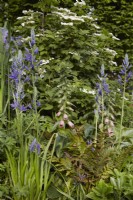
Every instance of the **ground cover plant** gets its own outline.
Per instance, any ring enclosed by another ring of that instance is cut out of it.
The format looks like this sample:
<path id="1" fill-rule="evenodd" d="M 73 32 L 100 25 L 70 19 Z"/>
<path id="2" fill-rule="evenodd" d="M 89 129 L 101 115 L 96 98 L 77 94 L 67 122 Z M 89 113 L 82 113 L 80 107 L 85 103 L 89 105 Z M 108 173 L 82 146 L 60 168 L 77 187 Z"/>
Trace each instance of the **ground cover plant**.
<path id="1" fill-rule="evenodd" d="M 8 20 L 0 29 L 0 67 L 1 65 L 0 103 L 0 199 L 5 200 L 48 200 L 52 199 L 65 200 L 84 200 L 89 199 L 98 200 L 115 199 L 122 200 L 133 199 L 133 169 L 132 171 L 133 159 L 132 153 L 133 147 L 133 133 L 132 108 L 133 104 L 132 87 L 132 67 L 128 54 L 123 55 L 123 61 L 119 67 L 114 61 L 117 52 L 110 48 L 120 40 L 112 34 L 98 26 L 96 17 L 93 15 L 92 8 L 84 1 L 69 2 L 69 4 L 61 2 L 59 7 L 57 1 L 47 2 L 40 1 L 33 6 L 29 5 L 31 10 L 22 10 L 22 15 L 18 17 L 12 26 Z"/>

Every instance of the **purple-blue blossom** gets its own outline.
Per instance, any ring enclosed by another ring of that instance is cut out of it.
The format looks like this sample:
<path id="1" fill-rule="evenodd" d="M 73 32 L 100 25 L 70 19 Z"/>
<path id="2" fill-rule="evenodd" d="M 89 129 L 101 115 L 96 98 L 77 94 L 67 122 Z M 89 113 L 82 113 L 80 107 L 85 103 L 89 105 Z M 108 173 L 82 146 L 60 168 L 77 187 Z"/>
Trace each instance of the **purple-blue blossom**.
<path id="1" fill-rule="evenodd" d="M 6 28 L 2 28 L 2 31 L 3 41 L 5 45 L 7 43 L 8 35 L 8 30 Z"/>
<path id="2" fill-rule="evenodd" d="M 40 145 L 37 141 L 35 137 L 31 144 L 29 148 L 30 152 L 36 151 L 34 150 L 36 149 L 38 154 L 40 154 L 41 150 L 41 149 Z"/>
<path id="3" fill-rule="evenodd" d="M 25 90 L 30 83 L 30 86 L 33 79 L 32 79 L 34 75 L 34 70 L 30 70 L 35 68 L 35 66 L 38 67 L 38 63 L 40 62 L 37 62 L 36 57 L 39 51 L 35 44 L 35 35 L 34 30 L 31 30 L 31 37 L 30 46 L 29 50 L 27 47 L 24 48 L 25 52 L 24 50 L 23 54 L 21 50 L 18 50 L 18 54 L 16 56 L 16 53 L 13 48 L 13 55 L 14 55 L 11 67 L 11 69 L 9 77 L 11 81 L 12 85 L 13 93 L 13 102 L 11 103 L 11 107 L 14 109 L 18 109 L 23 112 L 27 111 L 29 109 L 34 109 L 34 105 L 32 101 L 32 100 L 26 104 L 25 100 L 26 98 L 26 94 Z M 40 102 L 38 101 L 36 101 L 36 105 L 39 106 L 40 106 Z M 16 40 L 22 39 L 21 38 L 21 37 L 16 38 Z M 34 82 L 36 81 L 34 78 Z M 11 39 L 14 40 L 14 38 Z M 33 76 L 30 75 L 32 74 Z"/>
<path id="4" fill-rule="evenodd" d="M 125 81 L 128 82 L 129 82 L 132 77 L 133 74 L 131 70 L 131 66 L 129 62 L 128 55 L 126 54 L 122 64 L 122 67 L 119 73 L 118 78 L 118 84 L 119 82 L 120 86 L 124 86 L 123 85 Z"/>
<path id="5" fill-rule="evenodd" d="M 34 54 L 38 54 L 39 52 L 38 46 L 34 51 Z"/>
<path id="6" fill-rule="evenodd" d="M 17 109 L 19 107 L 19 103 L 17 101 L 13 101 L 15 102 L 11 103 L 11 107 L 14 109 Z"/>
<path id="7" fill-rule="evenodd" d="M 39 143 L 36 144 L 37 153 L 40 154 L 41 148 Z"/>
<path id="8" fill-rule="evenodd" d="M 95 99 L 97 104 L 97 112 L 100 112 L 101 110 L 105 110 L 105 106 L 102 104 L 104 96 L 109 94 L 110 92 L 108 83 L 106 82 L 106 78 L 107 76 L 104 71 L 104 65 L 102 65 L 101 68 L 100 73 L 100 77 L 98 74 L 99 81 L 100 82 L 96 83 L 96 95 Z"/>
<path id="9" fill-rule="evenodd" d="M 110 86 L 106 83 L 105 78 L 102 82 L 103 89 L 106 93 L 107 94 L 110 92 L 109 87 Z"/>
<path id="10" fill-rule="evenodd" d="M 32 152 L 35 150 L 36 142 L 36 137 L 32 142 L 29 149 L 30 149 L 31 153 Z"/>
<path id="11" fill-rule="evenodd" d="M 36 103 L 37 107 L 40 107 L 41 105 L 41 104 L 38 100 Z"/>
<path id="12" fill-rule="evenodd" d="M 9 78 L 13 80 L 17 83 L 19 82 L 19 78 L 18 80 L 19 75 L 19 71 L 15 69 L 12 69 L 11 74 L 10 73 Z"/>
<path id="13" fill-rule="evenodd" d="M 23 112 L 27 111 L 27 106 L 21 105 L 19 106 L 19 110 Z"/>
<path id="14" fill-rule="evenodd" d="M 32 48 L 35 44 L 35 33 L 33 28 L 31 31 L 31 38 L 30 45 Z"/>

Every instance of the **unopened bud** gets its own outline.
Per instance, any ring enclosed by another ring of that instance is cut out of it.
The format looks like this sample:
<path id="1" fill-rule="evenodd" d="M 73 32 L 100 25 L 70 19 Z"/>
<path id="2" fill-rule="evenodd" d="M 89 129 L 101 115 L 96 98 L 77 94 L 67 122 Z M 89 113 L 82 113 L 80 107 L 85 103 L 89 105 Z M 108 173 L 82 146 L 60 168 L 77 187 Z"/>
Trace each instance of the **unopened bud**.
<path id="1" fill-rule="evenodd" d="M 63 128 L 65 125 L 64 121 L 62 119 L 59 124 L 60 128 Z"/>
<path id="2" fill-rule="evenodd" d="M 64 114 L 63 117 L 64 120 L 68 120 L 68 115 L 66 114 Z"/>
<path id="3" fill-rule="evenodd" d="M 70 128 L 74 128 L 74 124 L 70 121 L 68 121 L 68 124 Z"/>
<path id="4" fill-rule="evenodd" d="M 56 116 L 59 117 L 61 114 L 60 110 L 57 114 L 56 112 Z"/>
<path id="5" fill-rule="evenodd" d="M 105 122 L 104 120 L 105 124 L 109 124 L 110 121 L 109 118 L 105 118 Z"/>
<path id="6" fill-rule="evenodd" d="M 110 126 L 113 127 L 114 127 L 114 122 L 112 121 L 110 121 Z"/>
<path id="7" fill-rule="evenodd" d="M 110 138 L 113 134 L 114 136 L 114 132 L 112 128 L 110 126 L 108 129 L 108 135 Z"/>

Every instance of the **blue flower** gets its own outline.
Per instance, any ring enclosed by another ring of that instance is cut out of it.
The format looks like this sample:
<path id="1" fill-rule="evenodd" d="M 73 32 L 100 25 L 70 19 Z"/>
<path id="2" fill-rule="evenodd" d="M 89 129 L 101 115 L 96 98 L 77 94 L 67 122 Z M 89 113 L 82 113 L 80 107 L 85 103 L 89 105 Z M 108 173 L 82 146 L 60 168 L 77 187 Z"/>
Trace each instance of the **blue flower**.
<path id="1" fill-rule="evenodd" d="M 35 150 L 36 144 L 36 137 L 31 144 L 29 150 L 30 148 L 31 153 L 32 152 Z"/>
<path id="2" fill-rule="evenodd" d="M 126 82 L 130 82 L 128 81 L 132 78 L 132 74 L 133 76 L 131 69 L 130 71 L 131 65 L 129 63 L 128 56 L 126 53 L 124 60 L 123 61 L 122 68 L 119 73 L 118 78 L 118 82 L 122 87 L 126 78 Z"/>
<path id="3" fill-rule="evenodd" d="M 36 151 L 34 150 L 36 149 L 38 154 L 40 154 L 41 148 L 40 149 L 40 145 L 41 144 L 37 143 L 36 137 L 32 142 L 29 148 L 30 152 Z"/>
<path id="4" fill-rule="evenodd" d="M 12 108 L 15 109 L 19 107 L 19 105 L 17 101 L 14 101 L 11 105 Z"/>
<path id="5" fill-rule="evenodd" d="M 9 76 L 9 78 L 15 81 L 16 82 L 20 81 L 18 79 L 19 74 L 18 70 L 15 69 L 14 68 Z"/>
<path id="6" fill-rule="evenodd" d="M 33 28 L 31 31 L 31 39 L 30 43 L 32 47 L 34 46 L 35 42 L 35 33 Z"/>
<path id="7" fill-rule="evenodd" d="M 19 108 L 19 110 L 23 112 L 27 111 L 27 107 L 23 105 L 20 105 Z"/>
<path id="8" fill-rule="evenodd" d="M 38 100 L 36 103 L 37 107 L 40 107 L 41 105 L 41 104 Z"/>
<path id="9" fill-rule="evenodd" d="M 39 52 L 38 46 L 34 51 L 34 54 L 38 54 Z"/>
<path id="10" fill-rule="evenodd" d="M 31 62 L 32 62 L 32 54 L 30 53 L 26 53 L 25 56 L 25 60 Z"/>
<path id="11" fill-rule="evenodd" d="M 36 145 L 37 153 L 40 154 L 41 149 L 40 148 L 40 144 L 38 142 Z"/>
<path id="12" fill-rule="evenodd" d="M 2 33 L 4 45 L 5 44 L 7 43 L 8 34 L 8 30 L 6 28 L 2 28 Z"/>
<path id="13" fill-rule="evenodd" d="M 108 94 L 110 92 L 109 87 L 109 85 L 105 82 L 107 81 L 103 80 L 102 83 L 103 88 L 106 93 Z"/>

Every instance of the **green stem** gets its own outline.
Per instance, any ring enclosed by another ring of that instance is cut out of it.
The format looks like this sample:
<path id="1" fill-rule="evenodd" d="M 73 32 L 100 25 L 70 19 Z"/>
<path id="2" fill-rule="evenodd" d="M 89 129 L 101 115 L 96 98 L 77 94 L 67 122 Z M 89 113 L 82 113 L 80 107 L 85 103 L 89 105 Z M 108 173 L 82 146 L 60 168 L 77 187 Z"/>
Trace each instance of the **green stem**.
<path id="1" fill-rule="evenodd" d="M 121 116 L 120 126 L 120 130 L 119 143 L 119 147 L 122 139 L 122 130 L 123 124 L 124 112 L 125 98 L 126 82 L 126 74 L 124 80 L 123 94 L 122 99 L 122 103 Z"/>
<path id="2" fill-rule="evenodd" d="M 94 143 L 94 147 L 96 147 L 97 143 L 98 129 L 98 122 L 99 116 L 98 109 L 98 105 L 97 108 L 95 112 L 95 130 Z"/>
<path id="3" fill-rule="evenodd" d="M 102 117 L 101 122 L 102 126 L 101 129 L 102 143 L 104 147 L 104 133 L 103 129 L 104 121 L 104 92 L 102 88 Z"/>

